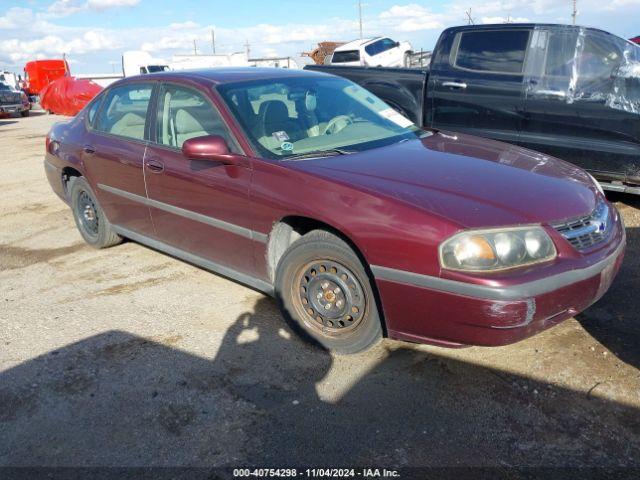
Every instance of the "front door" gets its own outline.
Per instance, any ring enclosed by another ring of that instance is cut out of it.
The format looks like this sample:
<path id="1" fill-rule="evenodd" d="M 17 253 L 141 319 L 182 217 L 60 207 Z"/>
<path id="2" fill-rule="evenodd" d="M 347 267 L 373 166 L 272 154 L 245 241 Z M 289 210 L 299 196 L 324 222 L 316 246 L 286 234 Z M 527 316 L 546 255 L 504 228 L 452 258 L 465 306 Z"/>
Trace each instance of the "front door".
<path id="1" fill-rule="evenodd" d="M 102 102 L 95 118 L 91 119 L 82 153 L 82 158 L 88 179 L 109 221 L 113 224 L 144 235 L 151 236 L 155 233 L 150 218 L 149 208 L 143 203 L 146 196 L 143 169 L 143 160 L 147 143 L 145 137 L 147 113 L 153 88 L 153 83 L 129 83 L 129 84 L 111 89 L 106 95 Z"/>
<path id="2" fill-rule="evenodd" d="M 467 31 L 458 32 L 452 43 L 452 54 L 440 64 L 436 63 L 429 77 L 429 92 L 431 92 L 431 107 L 428 113 L 427 124 L 440 129 L 470 134 L 517 144 L 519 132 L 522 126 L 524 102 L 524 67 L 528 43 L 531 31 L 527 29 L 510 29 Z"/>
<path id="3" fill-rule="evenodd" d="M 152 217 L 159 241 L 222 266 L 251 275 L 255 272 L 253 254 L 253 233 L 251 229 L 251 215 L 248 192 L 251 176 L 250 161 L 244 166 L 226 165 L 216 162 L 186 159 L 180 148 L 187 139 L 209 135 L 219 135 L 225 138 L 231 150 L 240 154 L 240 150 L 218 111 L 206 93 L 197 87 L 166 83 L 159 88 L 155 123 L 152 137 L 156 140 L 148 147 L 145 157 L 145 176 Z"/>

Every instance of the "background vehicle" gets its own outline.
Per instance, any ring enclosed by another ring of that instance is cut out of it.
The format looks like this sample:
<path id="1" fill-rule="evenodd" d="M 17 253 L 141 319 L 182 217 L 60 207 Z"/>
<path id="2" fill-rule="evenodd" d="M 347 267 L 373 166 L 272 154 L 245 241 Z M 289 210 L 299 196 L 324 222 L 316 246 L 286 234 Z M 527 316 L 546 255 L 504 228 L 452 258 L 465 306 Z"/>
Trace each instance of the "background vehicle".
<path id="1" fill-rule="evenodd" d="M 0 83 L 4 83 L 10 86 L 18 88 L 18 85 L 19 81 L 15 74 L 11 72 L 7 71 L 3 71 L 1 72 L 0 73 Z"/>
<path id="2" fill-rule="evenodd" d="M 75 115 L 104 88 L 89 79 L 80 79 L 70 76 L 64 76 L 52 82 L 43 89 L 40 94 L 40 105 L 42 109 L 52 113 L 71 116 Z"/>
<path id="3" fill-rule="evenodd" d="M 155 73 L 169 70 L 169 66 L 165 64 L 163 60 L 152 57 L 148 52 L 142 51 L 128 51 L 123 53 L 122 58 L 122 66 L 123 74 L 125 77 L 143 74 Z"/>
<path id="4" fill-rule="evenodd" d="M 440 36 L 433 53 L 429 70 L 341 68 L 322 66 L 305 67 L 347 77 L 370 90 L 419 125 L 481 136 L 520 145 L 567 160 L 586 169 L 608 189 L 640 194 L 640 77 L 637 72 L 640 59 L 640 48 L 628 41 L 600 30 L 562 25 L 522 24 L 456 26 L 446 30 Z"/>
<path id="5" fill-rule="evenodd" d="M 52 59 L 50 60 L 39 60 L 28 62 L 24 67 L 26 91 L 33 103 L 37 102 L 40 93 L 48 84 L 57 79 L 69 74 L 69 66 L 65 59 Z"/>
<path id="6" fill-rule="evenodd" d="M 640 44 L 640 36 L 637 36 L 632 38 L 629 40 L 637 44 Z"/>
<path id="7" fill-rule="evenodd" d="M 4 83 L 0 83 L 0 115 L 11 115 L 18 114 L 24 117 L 29 115 L 30 109 L 30 103 L 28 98 L 24 92 L 20 91 L 13 87 Z"/>
<path id="8" fill-rule="evenodd" d="M 111 85 L 71 121 L 56 123 L 47 137 L 45 170 L 53 190 L 71 206 L 78 229 L 86 242 L 98 248 L 114 245 L 126 237 L 244 283 L 275 296 L 290 324 L 325 347 L 342 352 L 361 351 L 379 340 L 385 332 L 394 338 L 452 346 L 464 344 L 497 345 L 512 343 L 566 319 L 592 304 L 608 289 L 622 261 L 626 235 L 617 211 L 604 197 L 595 181 L 579 168 L 562 161 L 505 144 L 462 134 L 456 136 L 420 129 L 364 88 L 336 76 L 282 69 L 236 68 L 137 76 Z"/>
<path id="9" fill-rule="evenodd" d="M 371 66 L 394 67 L 408 66 L 409 62 L 408 58 L 412 50 L 411 44 L 407 42 L 397 42 L 389 38 L 378 37 L 367 39 L 359 39 L 336 47 L 327 63 L 331 65 L 350 66 Z"/>

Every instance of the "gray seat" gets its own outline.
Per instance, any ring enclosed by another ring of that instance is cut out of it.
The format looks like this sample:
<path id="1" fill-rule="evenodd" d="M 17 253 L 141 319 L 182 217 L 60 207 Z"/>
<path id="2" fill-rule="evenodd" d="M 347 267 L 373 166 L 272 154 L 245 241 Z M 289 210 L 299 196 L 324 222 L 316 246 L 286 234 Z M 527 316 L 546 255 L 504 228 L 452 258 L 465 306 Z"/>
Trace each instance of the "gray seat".
<path id="1" fill-rule="evenodd" d="M 210 135 L 210 133 L 206 131 L 204 126 L 192 115 L 186 109 L 180 109 L 176 112 L 175 119 L 175 127 L 177 147 L 181 147 L 186 140 L 193 138 Z"/>
<path id="2" fill-rule="evenodd" d="M 145 120 L 144 116 L 139 115 L 135 113 L 129 112 L 124 115 L 116 122 L 112 126 L 108 132 L 119 136 L 120 135 L 141 140 L 144 139 L 144 134 Z"/>

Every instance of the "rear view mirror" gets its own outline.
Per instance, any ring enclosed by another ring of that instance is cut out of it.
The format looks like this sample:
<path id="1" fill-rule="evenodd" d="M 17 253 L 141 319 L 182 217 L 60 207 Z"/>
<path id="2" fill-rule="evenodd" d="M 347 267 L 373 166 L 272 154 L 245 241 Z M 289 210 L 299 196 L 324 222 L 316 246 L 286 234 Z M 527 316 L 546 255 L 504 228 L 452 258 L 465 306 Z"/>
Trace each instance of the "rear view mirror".
<path id="1" fill-rule="evenodd" d="M 237 164 L 239 156 L 231 152 L 225 140 L 222 136 L 214 135 L 209 135 L 189 139 L 184 142 L 182 146 L 183 155 L 190 160 L 207 160 L 214 161 L 226 164 Z"/>

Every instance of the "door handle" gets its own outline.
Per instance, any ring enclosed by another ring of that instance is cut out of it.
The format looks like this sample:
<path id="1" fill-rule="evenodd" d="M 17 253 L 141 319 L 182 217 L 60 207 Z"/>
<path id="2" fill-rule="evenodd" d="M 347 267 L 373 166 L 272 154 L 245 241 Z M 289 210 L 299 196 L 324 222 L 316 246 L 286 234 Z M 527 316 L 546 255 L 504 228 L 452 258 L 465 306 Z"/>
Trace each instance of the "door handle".
<path id="1" fill-rule="evenodd" d="M 446 82 L 442 82 L 442 86 L 445 87 L 456 89 L 465 89 L 467 88 L 467 84 L 463 82 L 444 81 Z"/>
<path id="2" fill-rule="evenodd" d="M 155 173 L 160 173 L 164 171 L 164 164 L 159 161 L 151 160 L 145 163 L 148 169 Z"/>
<path id="3" fill-rule="evenodd" d="M 95 149 L 93 146 L 87 144 L 83 146 L 83 151 L 88 154 L 94 154 L 96 150 Z"/>

